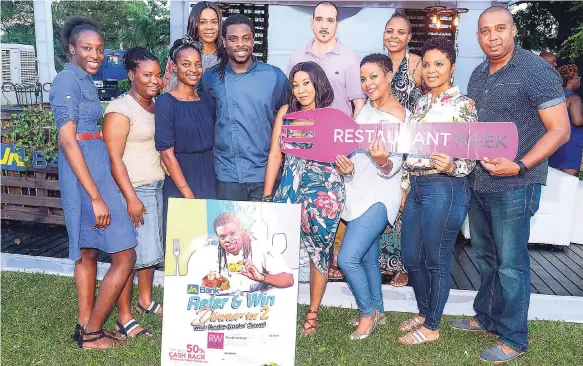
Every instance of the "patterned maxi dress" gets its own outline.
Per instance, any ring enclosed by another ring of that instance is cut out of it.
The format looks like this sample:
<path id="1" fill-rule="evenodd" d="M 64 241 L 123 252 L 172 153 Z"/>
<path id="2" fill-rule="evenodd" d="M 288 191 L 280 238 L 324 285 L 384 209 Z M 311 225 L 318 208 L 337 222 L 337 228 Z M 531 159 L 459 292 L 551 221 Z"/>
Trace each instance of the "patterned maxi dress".
<path id="1" fill-rule="evenodd" d="M 281 182 L 274 198 L 274 202 L 284 203 L 288 202 L 301 204 L 301 223 L 300 242 L 301 250 L 307 251 L 309 257 L 322 275 L 326 276 L 329 264 L 329 259 L 330 248 L 333 244 L 341 213 L 343 209 L 345 200 L 345 189 L 342 177 L 332 164 L 321 163 L 300 158 L 290 155 L 286 155 Z M 285 146 L 295 147 L 293 143 Z M 300 144 L 304 147 L 309 144 Z M 284 124 L 290 124 L 286 120 Z"/>
<path id="2" fill-rule="evenodd" d="M 401 258 L 401 240 L 402 218 L 402 212 L 400 211 L 395 221 L 393 228 L 387 226 L 380 239 L 379 246 L 380 254 L 379 261 L 382 272 L 405 272 Z M 415 81 L 409 72 L 409 51 L 407 50 L 405 56 L 396 71 L 392 80 L 391 86 L 393 95 L 396 97 L 400 104 L 410 111 L 414 110 L 417 103 L 422 94 Z M 407 174 L 403 174 L 403 180 L 408 180 Z"/>

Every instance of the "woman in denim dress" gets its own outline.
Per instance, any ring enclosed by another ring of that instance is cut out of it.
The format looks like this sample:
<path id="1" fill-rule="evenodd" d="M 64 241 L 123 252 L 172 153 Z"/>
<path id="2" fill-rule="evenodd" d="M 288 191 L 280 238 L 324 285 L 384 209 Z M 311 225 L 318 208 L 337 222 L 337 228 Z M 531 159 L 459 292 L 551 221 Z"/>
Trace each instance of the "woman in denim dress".
<path id="1" fill-rule="evenodd" d="M 75 278 L 78 300 L 78 321 L 73 338 L 80 348 L 108 348 L 121 343 L 116 334 L 103 332 L 102 326 L 125 285 L 132 270 L 136 257 L 134 248 L 137 244 L 135 230 L 123 205 L 111 173 L 107 149 L 98 130 L 97 124 L 103 112 L 91 75 L 96 74 L 104 58 L 104 42 L 96 21 L 83 17 L 72 17 L 63 26 L 61 42 L 64 50 L 70 58 L 63 71 L 58 74 L 53 81 L 49 97 L 59 135 L 59 180 L 62 202 L 69 239 L 69 258 L 75 261 Z M 97 298 L 95 298 L 97 265 L 97 258 L 100 250 L 111 254 L 111 266 L 103 279 Z"/>

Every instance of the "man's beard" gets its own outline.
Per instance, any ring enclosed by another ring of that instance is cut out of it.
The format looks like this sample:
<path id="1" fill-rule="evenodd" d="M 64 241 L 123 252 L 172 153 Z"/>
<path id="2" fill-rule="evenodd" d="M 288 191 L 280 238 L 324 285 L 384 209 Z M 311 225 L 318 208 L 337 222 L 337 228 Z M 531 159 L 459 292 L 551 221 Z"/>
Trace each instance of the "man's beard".
<path id="1" fill-rule="evenodd" d="M 252 56 L 252 54 L 248 54 L 250 55 L 247 57 L 242 61 L 240 61 L 235 58 L 231 58 L 231 60 L 238 64 L 242 65 L 248 62 L 249 60 Z"/>

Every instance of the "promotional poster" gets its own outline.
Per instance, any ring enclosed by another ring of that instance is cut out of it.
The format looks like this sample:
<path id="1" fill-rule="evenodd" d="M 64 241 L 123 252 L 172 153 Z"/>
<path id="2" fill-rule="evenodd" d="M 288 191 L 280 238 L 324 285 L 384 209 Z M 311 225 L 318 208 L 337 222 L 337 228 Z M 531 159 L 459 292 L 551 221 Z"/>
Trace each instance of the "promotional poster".
<path id="1" fill-rule="evenodd" d="M 162 353 L 162 365 L 192 365 L 204 363 L 210 365 L 294 365 L 295 354 L 300 220 L 300 205 L 206 200 L 170 199 L 167 220 Z"/>

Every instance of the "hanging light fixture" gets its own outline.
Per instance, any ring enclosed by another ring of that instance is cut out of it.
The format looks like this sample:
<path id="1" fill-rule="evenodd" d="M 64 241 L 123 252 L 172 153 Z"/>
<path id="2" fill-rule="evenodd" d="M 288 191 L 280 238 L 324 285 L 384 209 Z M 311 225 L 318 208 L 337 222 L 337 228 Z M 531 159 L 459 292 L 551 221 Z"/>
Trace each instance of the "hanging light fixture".
<path id="1" fill-rule="evenodd" d="M 457 4 L 455 9 L 450 9 L 455 15 L 453 19 L 453 23 L 456 28 L 459 24 L 460 20 L 460 14 L 469 12 L 467 8 L 457 8 Z"/>
<path id="2" fill-rule="evenodd" d="M 424 7 L 424 11 L 431 15 L 431 23 L 436 24 L 440 23 L 439 18 L 439 13 L 448 8 L 445 6 L 439 5 L 435 5 L 433 6 L 429 6 L 425 8 Z"/>

